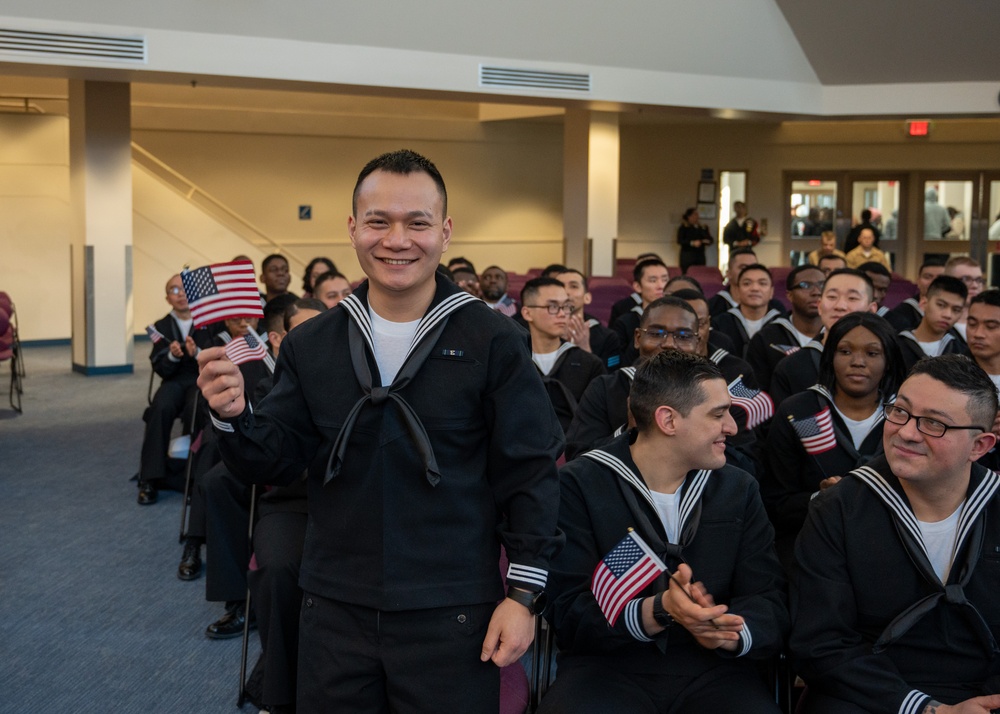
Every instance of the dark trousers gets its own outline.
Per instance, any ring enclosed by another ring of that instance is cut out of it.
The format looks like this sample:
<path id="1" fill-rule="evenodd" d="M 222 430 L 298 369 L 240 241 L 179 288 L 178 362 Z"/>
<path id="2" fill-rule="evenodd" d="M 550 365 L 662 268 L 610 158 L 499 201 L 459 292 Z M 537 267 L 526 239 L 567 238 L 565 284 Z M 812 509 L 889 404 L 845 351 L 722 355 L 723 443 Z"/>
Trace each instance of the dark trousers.
<path id="1" fill-rule="evenodd" d="M 192 503 L 188 535 L 204 537 L 206 542 L 206 600 L 220 602 L 242 600 L 246 597 L 248 567 L 250 559 L 250 547 L 248 535 L 251 487 L 236 479 L 221 462 L 208 470 L 199 480 Z"/>
<path id="2" fill-rule="evenodd" d="M 560 662 L 557 679 L 546 695 L 537 714 L 701 714 L 705 712 L 739 712 L 743 714 L 780 714 L 780 710 L 751 663 L 721 660 L 720 665 L 696 676 L 671 674 L 665 662 L 664 672 L 653 674 L 626 673 L 594 657 L 584 661 L 567 659 Z"/>
<path id="3" fill-rule="evenodd" d="M 498 714 L 500 671 L 492 662 L 480 662 L 482 645 L 495 604 L 491 603 L 412 611 L 390 612 L 341 603 L 306 592 L 301 610 L 297 714 L 351 713 L 378 714 L 442 713 Z"/>
<path id="4" fill-rule="evenodd" d="M 255 525 L 253 543 L 256 569 L 249 571 L 248 578 L 262 646 L 263 684 L 262 701 L 268 705 L 287 705 L 295 702 L 299 623 L 302 595 L 298 580 L 306 528 L 307 516 L 306 512 L 279 511 L 263 515 Z"/>
<path id="5" fill-rule="evenodd" d="M 706 255 L 704 249 L 692 251 L 681 251 L 679 255 L 679 263 L 683 273 L 686 274 L 689 267 L 695 265 L 701 266 L 706 265 Z"/>
<path id="6" fill-rule="evenodd" d="M 188 419 L 196 392 L 195 378 L 184 376 L 163 381 L 155 394 L 151 403 L 144 412 L 145 430 L 140 459 L 140 482 L 160 482 L 167 477 L 167 451 L 174 420 L 179 418 Z"/>

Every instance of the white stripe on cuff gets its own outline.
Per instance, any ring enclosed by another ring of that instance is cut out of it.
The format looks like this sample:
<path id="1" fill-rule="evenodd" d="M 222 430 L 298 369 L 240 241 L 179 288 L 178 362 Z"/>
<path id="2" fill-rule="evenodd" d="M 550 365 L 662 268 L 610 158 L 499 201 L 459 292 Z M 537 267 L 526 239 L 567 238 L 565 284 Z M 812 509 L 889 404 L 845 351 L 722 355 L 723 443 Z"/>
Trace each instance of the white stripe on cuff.
<path id="1" fill-rule="evenodd" d="M 649 637 L 645 631 L 642 622 L 642 616 L 641 605 L 644 598 L 636 598 L 627 603 L 623 612 L 626 628 L 631 635 L 637 640 L 643 642 L 652 642 L 653 638 Z"/>
<path id="2" fill-rule="evenodd" d="M 912 690 L 906 696 L 900 706 L 899 710 L 899 714 L 919 714 L 924 709 L 926 704 L 930 699 L 929 695 L 924 694 L 918 690 Z"/>
<path id="3" fill-rule="evenodd" d="M 517 580 L 537 586 L 541 589 L 545 588 L 548 574 L 546 570 L 535 567 L 513 563 L 510 563 L 508 570 L 507 577 L 509 579 Z"/>
<path id="4" fill-rule="evenodd" d="M 215 428 L 220 431 L 228 433 L 235 433 L 235 430 L 232 424 L 222 421 L 216 418 L 214 414 L 210 414 L 211 421 Z"/>
<path id="5" fill-rule="evenodd" d="M 741 657 L 747 654 L 753 645 L 752 636 L 747 624 L 744 619 L 743 629 L 740 633 L 740 640 L 742 643 L 742 649 L 737 653 L 736 657 Z"/>

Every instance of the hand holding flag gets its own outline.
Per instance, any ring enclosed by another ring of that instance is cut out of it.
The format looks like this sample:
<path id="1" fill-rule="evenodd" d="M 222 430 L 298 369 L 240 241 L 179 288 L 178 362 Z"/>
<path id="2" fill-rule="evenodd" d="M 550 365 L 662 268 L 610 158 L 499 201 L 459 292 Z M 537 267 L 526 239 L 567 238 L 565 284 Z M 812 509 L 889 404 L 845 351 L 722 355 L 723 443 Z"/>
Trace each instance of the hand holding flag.
<path id="1" fill-rule="evenodd" d="M 641 538 L 638 534 L 630 530 L 628 534 L 607 554 L 597 566 L 592 577 L 591 588 L 603 613 L 610 625 L 614 625 L 627 603 L 666 570 L 666 566 Z"/>

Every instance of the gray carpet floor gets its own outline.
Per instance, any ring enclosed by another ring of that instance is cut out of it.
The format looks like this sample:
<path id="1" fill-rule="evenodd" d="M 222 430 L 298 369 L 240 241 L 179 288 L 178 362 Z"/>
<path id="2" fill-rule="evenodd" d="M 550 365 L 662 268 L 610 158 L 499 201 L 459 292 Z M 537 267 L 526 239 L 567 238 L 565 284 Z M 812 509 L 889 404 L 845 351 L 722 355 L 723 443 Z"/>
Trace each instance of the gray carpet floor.
<path id="1" fill-rule="evenodd" d="M 182 495 L 165 491 L 156 505 L 141 508 L 135 503 L 136 485 L 128 480 L 137 470 L 149 373 L 148 344 L 138 344 L 135 374 L 87 377 L 72 372 L 69 346 L 25 348 L 24 414 L 18 415 L 2 401 L 0 412 L 0 712 L 236 712 L 241 640 L 211 641 L 204 637 L 204 628 L 222 614 L 222 605 L 204 600 L 204 579 L 184 583 L 175 576 L 182 548 L 177 541 Z M 8 386 L 9 362 L 0 364 L 0 385 Z M 257 637 L 253 634 L 250 667 L 258 656 Z M 244 711 L 257 712 L 249 703 Z"/>

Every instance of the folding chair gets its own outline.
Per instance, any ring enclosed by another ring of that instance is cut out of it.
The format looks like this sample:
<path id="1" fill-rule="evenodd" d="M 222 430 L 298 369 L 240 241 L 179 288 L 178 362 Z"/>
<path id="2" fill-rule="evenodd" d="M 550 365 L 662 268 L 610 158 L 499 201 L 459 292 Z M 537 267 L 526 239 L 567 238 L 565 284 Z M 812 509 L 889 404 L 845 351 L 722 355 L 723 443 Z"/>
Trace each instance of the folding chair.
<path id="1" fill-rule="evenodd" d="M 26 377 L 22 348 L 19 336 L 19 330 L 18 319 L 15 306 L 8 293 L 0 290 L 0 309 L 6 312 L 11 323 L 12 337 L 11 345 L 14 357 L 14 366 L 15 364 L 20 378 Z M 4 329 L 0 334 L 3 334 Z"/>
<path id="2" fill-rule="evenodd" d="M 551 626 L 543 617 L 538 616 L 535 623 L 535 635 L 532 647 L 532 669 L 530 681 L 530 698 L 528 714 L 533 714 L 537 709 L 541 700 L 551 683 L 551 662 L 554 645 L 554 631 Z"/>
<path id="3" fill-rule="evenodd" d="M 192 405 L 189 424 L 189 428 L 191 436 L 191 445 L 189 449 L 186 465 L 186 469 L 184 493 L 180 523 L 179 542 L 183 544 L 187 530 L 190 492 L 192 482 L 193 464 L 196 451 L 196 444 L 195 433 L 199 403 L 201 396 L 200 391 L 196 390 Z"/>

